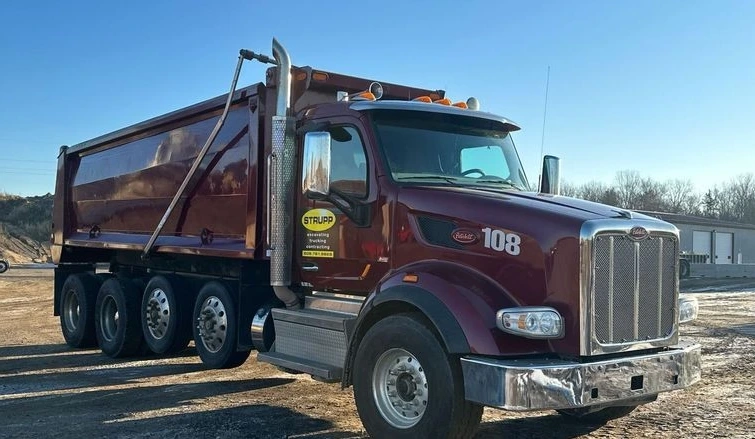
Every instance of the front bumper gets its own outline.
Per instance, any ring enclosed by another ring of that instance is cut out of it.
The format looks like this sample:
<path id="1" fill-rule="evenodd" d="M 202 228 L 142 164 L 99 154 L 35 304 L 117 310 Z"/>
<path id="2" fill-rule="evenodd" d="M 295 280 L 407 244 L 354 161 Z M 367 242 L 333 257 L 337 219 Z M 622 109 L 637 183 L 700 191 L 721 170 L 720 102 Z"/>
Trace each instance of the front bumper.
<path id="1" fill-rule="evenodd" d="M 518 411 L 575 408 L 597 405 L 620 405 L 623 400 L 630 406 L 632 401 L 663 392 L 685 388 L 701 379 L 701 349 L 699 344 L 681 343 L 661 352 L 650 354 L 623 357 L 587 363 L 559 360 L 504 360 L 478 356 L 466 356 L 461 359 L 464 380 L 466 399 L 483 405 Z"/>

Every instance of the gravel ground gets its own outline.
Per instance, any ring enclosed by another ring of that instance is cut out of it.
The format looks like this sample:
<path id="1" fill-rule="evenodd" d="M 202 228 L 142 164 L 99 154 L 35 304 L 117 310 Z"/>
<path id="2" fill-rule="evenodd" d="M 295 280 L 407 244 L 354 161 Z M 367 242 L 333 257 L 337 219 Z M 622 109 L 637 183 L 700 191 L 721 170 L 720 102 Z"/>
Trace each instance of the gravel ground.
<path id="1" fill-rule="evenodd" d="M 128 438 L 157 437 L 238 438 L 365 438 L 350 389 L 342 391 L 338 385 L 317 382 L 304 375 L 291 375 L 256 361 L 254 354 L 242 367 L 226 371 L 205 370 L 191 348 L 173 358 L 146 358 L 125 361 L 109 359 L 97 350 L 70 350 L 63 342 L 58 319 L 52 315 L 52 269 L 13 269 L 0 276 L 0 429 L 0 437 L 47 437 L 66 438 L 95 437 Z M 566 420 L 552 412 L 516 414 L 486 408 L 477 438 L 578 438 L 662 437 L 666 438 L 755 437 L 755 280 L 687 283 L 687 291 L 706 291 L 694 294 L 702 303 L 698 321 L 683 326 L 682 337 L 703 344 L 703 380 L 685 391 L 662 394 L 656 402 L 641 407 L 630 416 L 601 426 L 586 427 Z"/>

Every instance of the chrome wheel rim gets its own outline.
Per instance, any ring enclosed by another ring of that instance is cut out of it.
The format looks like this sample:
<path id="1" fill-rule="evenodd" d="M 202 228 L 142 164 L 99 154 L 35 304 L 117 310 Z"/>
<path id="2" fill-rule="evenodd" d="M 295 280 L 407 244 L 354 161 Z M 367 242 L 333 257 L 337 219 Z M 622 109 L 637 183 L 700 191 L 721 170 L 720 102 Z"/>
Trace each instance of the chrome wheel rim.
<path id="1" fill-rule="evenodd" d="M 150 292 L 146 306 L 146 323 L 150 334 L 155 340 L 160 340 L 166 335 L 170 321 L 171 313 L 167 296 L 162 289 L 156 288 Z"/>
<path id="2" fill-rule="evenodd" d="M 427 407 L 428 399 L 428 384 L 424 369 L 414 356 L 406 350 L 398 348 L 392 348 L 382 354 L 377 361 L 373 372 L 372 387 L 375 403 L 383 419 L 395 428 L 406 429 L 415 426 L 421 419 Z"/>
<path id="3" fill-rule="evenodd" d="M 108 296 L 103 299 L 102 310 L 100 320 L 101 331 L 102 335 L 106 341 L 110 342 L 115 339 L 119 323 L 119 316 L 118 307 L 113 296 Z"/>
<path id="4" fill-rule="evenodd" d="M 210 296 L 204 301 L 198 319 L 198 326 L 197 326 L 202 343 L 207 350 L 212 353 L 216 353 L 221 350 L 226 339 L 227 327 L 227 314 L 223 303 L 217 296 Z"/>
<path id="5" fill-rule="evenodd" d="M 63 304 L 64 323 L 68 332 L 75 332 L 78 326 L 80 311 L 80 307 L 77 294 L 72 289 L 66 292 Z"/>

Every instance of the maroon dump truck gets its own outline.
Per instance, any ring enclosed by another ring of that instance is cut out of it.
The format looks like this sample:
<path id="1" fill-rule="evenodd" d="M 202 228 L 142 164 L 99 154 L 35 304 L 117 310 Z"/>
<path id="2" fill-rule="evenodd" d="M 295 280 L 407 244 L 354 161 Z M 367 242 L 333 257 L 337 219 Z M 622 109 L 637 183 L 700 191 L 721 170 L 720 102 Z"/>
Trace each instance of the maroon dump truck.
<path id="1" fill-rule="evenodd" d="M 374 437 L 467 437 L 473 435 L 485 406 L 517 411 L 548 410 L 591 422 L 623 416 L 664 392 L 686 388 L 700 379 L 700 346 L 679 342 L 679 324 L 696 317 L 696 303 L 680 299 L 678 288 L 678 230 L 666 222 L 614 207 L 558 196 L 558 158 L 546 156 L 537 190 L 526 178 L 511 136 L 520 127 L 503 117 L 481 111 L 476 99 L 454 102 L 442 91 L 389 84 L 293 65 L 283 46 L 273 40 L 273 58 L 241 50 L 230 93 L 70 147 L 62 147 L 58 162 L 52 236 L 55 270 L 54 304 L 66 342 L 72 347 L 97 346 L 112 358 L 182 351 L 193 341 L 201 361 L 209 368 L 239 367 L 255 349 L 258 361 L 352 388 L 364 428 Z M 245 59 L 271 63 L 265 82 L 235 90 L 239 71 Z"/>

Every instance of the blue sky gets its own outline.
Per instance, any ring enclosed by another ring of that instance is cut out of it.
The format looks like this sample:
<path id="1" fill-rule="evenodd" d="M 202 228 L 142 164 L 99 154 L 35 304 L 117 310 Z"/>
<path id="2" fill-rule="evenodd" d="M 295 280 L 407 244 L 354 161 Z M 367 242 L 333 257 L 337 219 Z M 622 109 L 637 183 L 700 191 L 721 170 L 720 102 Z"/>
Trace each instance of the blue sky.
<path id="1" fill-rule="evenodd" d="M 545 151 L 562 157 L 562 176 L 570 182 L 611 181 L 618 170 L 633 169 L 655 179 L 691 178 L 700 190 L 755 168 L 752 151 L 755 141 L 755 1 L 514 2 L 500 1 L 356 2 L 352 1 L 288 2 L 281 12 L 272 9 L 276 2 L 186 0 L 181 2 L 135 1 L 12 2 L 4 5 L 0 21 L 0 164 L 0 191 L 29 195 L 53 192 L 56 157 L 60 144 L 70 145 L 226 92 L 240 47 L 269 54 L 271 37 L 276 36 L 289 50 L 294 64 L 416 86 L 445 89 L 453 100 L 476 96 L 484 109 L 510 117 L 524 128 L 514 138 L 531 181 L 538 175 L 547 66 L 551 67 Z M 240 84 L 245 85 L 263 80 L 264 66 L 246 63 Z"/>

